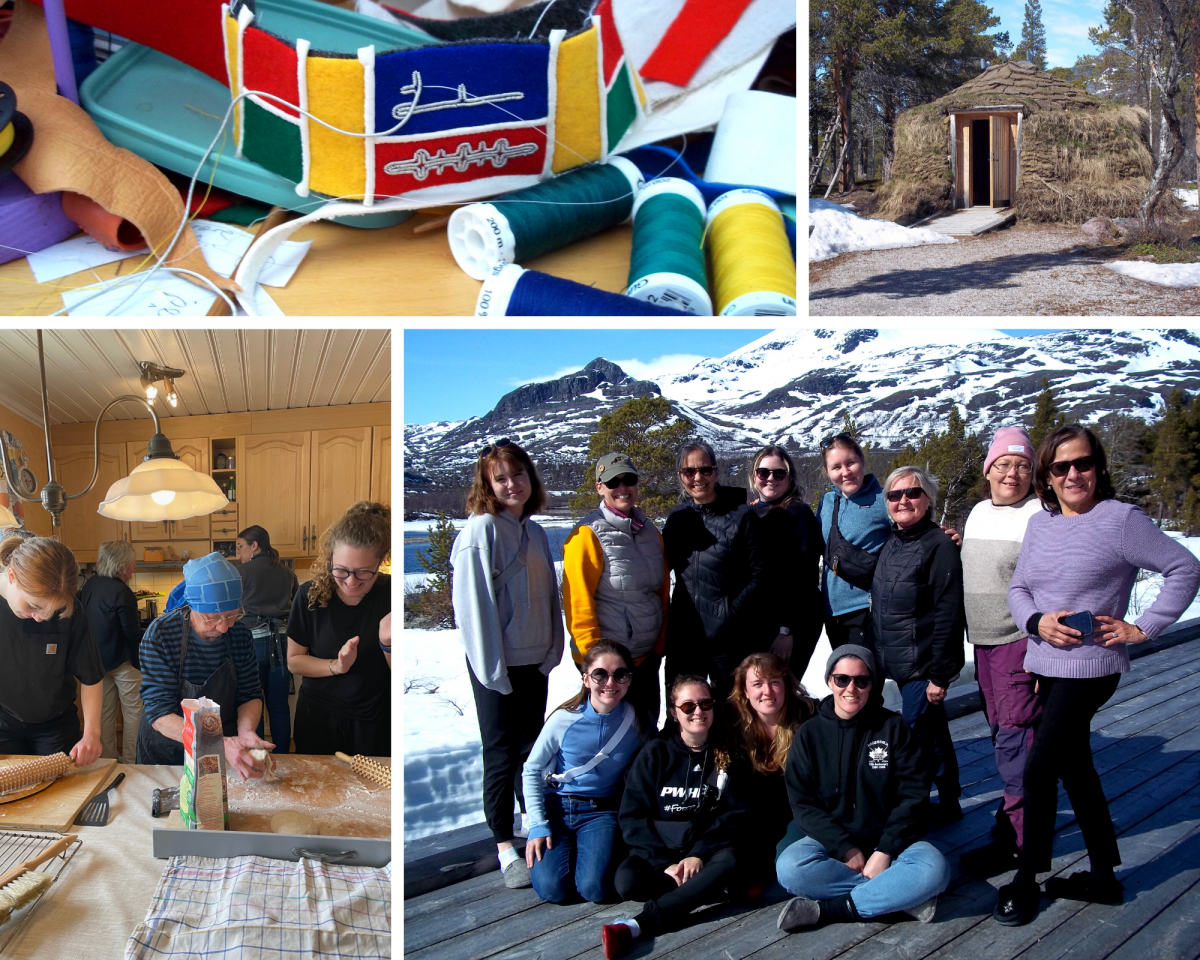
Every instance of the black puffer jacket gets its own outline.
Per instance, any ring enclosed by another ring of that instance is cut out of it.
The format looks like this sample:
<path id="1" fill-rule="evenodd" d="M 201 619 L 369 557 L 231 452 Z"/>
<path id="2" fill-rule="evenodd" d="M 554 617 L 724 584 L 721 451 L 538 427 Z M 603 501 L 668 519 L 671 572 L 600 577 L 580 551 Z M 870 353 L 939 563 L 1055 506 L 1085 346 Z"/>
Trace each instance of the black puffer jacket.
<path id="1" fill-rule="evenodd" d="M 684 503 L 671 510 L 662 532 L 668 563 L 676 578 L 668 614 L 666 645 L 668 653 L 706 638 L 714 655 L 741 657 L 762 628 L 754 629 L 766 586 L 766 570 L 758 534 L 758 517 L 746 502 L 746 489 L 717 485 L 717 499 L 708 504 Z"/>
<path id="2" fill-rule="evenodd" d="M 871 589 L 872 620 L 880 673 L 900 684 L 915 680 L 930 680 L 944 688 L 963 667 L 965 621 L 962 566 L 958 547 L 928 515 L 908 530 L 898 530 L 893 523 L 892 535 L 881 550 Z"/>
<path id="3" fill-rule="evenodd" d="M 751 507 L 759 518 L 759 542 L 764 556 L 767 584 L 761 618 L 764 631 L 758 650 L 767 650 L 782 626 L 788 627 L 794 639 L 795 649 L 812 650 L 820 636 L 823 624 L 824 604 L 820 587 L 819 562 L 824 552 L 824 542 L 819 524 L 811 509 L 802 501 L 796 500 L 786 506 L 775 508 L 762 501 Z"/>
<path id="4" fill-rule="evenodd" d="M 106 672 L 132 660 L 136 665 L 142 634 L 136 597 L 127 583 L 117 578 L 95 575 L 85 582 L 79 594 L 79 601 L 85 613 Z"/>

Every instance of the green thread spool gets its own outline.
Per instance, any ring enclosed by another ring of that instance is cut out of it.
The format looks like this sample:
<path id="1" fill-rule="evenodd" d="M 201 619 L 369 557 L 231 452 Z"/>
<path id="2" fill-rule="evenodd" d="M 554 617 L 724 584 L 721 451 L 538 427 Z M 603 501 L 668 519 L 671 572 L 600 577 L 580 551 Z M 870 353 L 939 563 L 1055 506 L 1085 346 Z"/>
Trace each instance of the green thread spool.
<path id="1" fill-rule="evenodd" d="M 503 263 L 524 263 L 629 219 L 635 197 L 645 181 L 637 166 L 623 157 L 611 157 L 606 164 L 595 164 L 485 203 L 474 203 L 460 208 L 451 215 L 447 228 L 451 251 L 460 267 L 473 279 L 487 279 L 496 265 Z"/>
<path id="2" fill-rule="evenodd" d="M 703 198 L 694 185 L 682 179 L 666 177 L 653 180 L 639 193 L 633 208 L 633 237 L 627 295 L 693 315 L 712 316 L 712 302 L 707 290 L 703 240 L 706 209 Z"/>

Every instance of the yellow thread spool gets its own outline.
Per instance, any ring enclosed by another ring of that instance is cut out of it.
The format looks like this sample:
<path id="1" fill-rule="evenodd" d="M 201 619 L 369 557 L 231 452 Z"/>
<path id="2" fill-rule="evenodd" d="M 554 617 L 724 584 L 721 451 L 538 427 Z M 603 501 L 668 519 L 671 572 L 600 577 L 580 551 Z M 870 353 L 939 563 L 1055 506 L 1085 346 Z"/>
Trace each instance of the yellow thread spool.
<path id="1" fill-rule="evenodd" d="M 742 188 L 721 195 L 709 207 L 707 225 L 713 287 L 716 297 L 716 316 L 796 316 L 796 268 L 779 209 L 770 197 L 760 191 Z"/>
<path id="2" fill-rule="evenodd" d="M 12 144 L 15 136 L 15 130 L 11 122 L 2 129 L 0 129 L 0 156 L 3 156 L 8 151 Z"/>

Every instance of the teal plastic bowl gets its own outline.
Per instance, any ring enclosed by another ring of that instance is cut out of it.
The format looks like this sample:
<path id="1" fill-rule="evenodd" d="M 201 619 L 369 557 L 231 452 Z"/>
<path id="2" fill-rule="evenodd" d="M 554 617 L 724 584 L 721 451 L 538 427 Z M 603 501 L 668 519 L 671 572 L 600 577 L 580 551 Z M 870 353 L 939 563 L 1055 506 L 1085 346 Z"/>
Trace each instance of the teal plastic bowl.
<path id="1" fill-rule="evenodd" d="M 191 177 L 215 134 L 231 100 L 229 89 L 212 78 L 175 59 L 139 44 L 127 44 L 92 73 L 80 88 L 81 103 L 108 140 L 157 165 Z M 388 50 L 429 44 L 431 39 L 404 26 L 383 22 L 310 0 L 258 0 L 258 24 L 280 37 L 309 39 L 314 49 L 347 54 L 371 43 Z M 231 122 L 223 145 L 220 141 L 202 168 L 198 185 L 208 184 L 266 203 L 305 213 L 312 213 L 326 197 L 316 193 L 301 198 L 292 182 L 248 160 L 234 156 Z M 331 221 L 361 228 L 383 228 L 408 220 L 414 211 L 394 211 L 336 218 Z"/>

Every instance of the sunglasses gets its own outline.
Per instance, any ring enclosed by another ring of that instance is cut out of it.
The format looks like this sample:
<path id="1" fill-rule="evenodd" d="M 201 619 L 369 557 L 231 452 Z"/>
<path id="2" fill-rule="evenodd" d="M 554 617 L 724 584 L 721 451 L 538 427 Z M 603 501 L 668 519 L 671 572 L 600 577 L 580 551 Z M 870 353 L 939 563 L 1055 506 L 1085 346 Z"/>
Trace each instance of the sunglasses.
<path id="1" fill-rule="evenodd" d="M 1095 467 L 1095 458 L 1091 456 L 1086 456 L 1069 461 L 1057 461 L 1050 464 L 1048 468 L 1050 473 L 1057 478 L 1062 478 L 1067 476 L 1073 467 L 1080 473 L 1087 473 L 1093 471 Z"/>
<path id="2" fill-rule="evenodd" d="M 594 670 L 587 674 L 596 684 L 602 686 L 607 683 L 610 678 L 616 683 L 620 685 L 628 684 L 631 680 L 633 675 L 632 671 L 627 668 L 622 667 L 617 669 L 610 676 L 609 672 L 601 668 Z"/>
<path id="3" fill-rule="evenodd" d="M 715 701 L 712 699 L 704 699 L 697 701 L 688 700 L 675 705 L 676 710 L 686 715 L 692 715 L 698 707 L 702 712 L 709 712 L 713 710 Z"/>
<path id="4" fill-rule="evenodd" d="M 495 450 L 515 444 L 515 441 L 508 438 L 501 438 L 493 443 L 485 446 L 480 450 L 479 457 L 481 459 L 487 456 Z"/>
<path id="5" fill-rule="evenodd" d="M 638 477 L 628 474 L 624 474 L 610 480 L 600 481 L 610 490 L 614 490 L 623 484 L 633 487 L 638 485 Z"/>
<path id="6" fill-rule="evenodd" d="M 759 467 L 755 469 L 755 474 L 758 480 L 765 482 L 771 479 L 777 480 L 782 480 L 788 477 L 789 473 L 787 469 L 771 469 Z"/>
<path id="7" fill-rule="evenodd" d="M 711 477 L 717 469 L 713 466 L 704 466 L 702 467 L 684 467 L 680 468 L 680 474 L 686 478 L 691 479 L 697 474 L 703 477 Z"/>
<path id="8" fill-rule="evenodd" d="M 855 675 L 833 674 L 830 678 L 838 689 L 844 689 L 853 682 L 856 689 L 865 690 L 872 686 L 872 678 L 868 675 Z"/>
<path id="9" fill-rule="evenodd" d="M 853 443 L 855 439 L 845 431 L 824 439 L 819 444 L 822 449 L 828 449 L 838 442 Z"/>
<path id="10" fill-rule="evenodd" d="M 915 501 L 924 495 L 924 490 L 919 486 L 916 486 L 902 489 L 889 491 L 887 497 L 889 502 L 896 503 L 900 502 L 904 498 Z"/>

